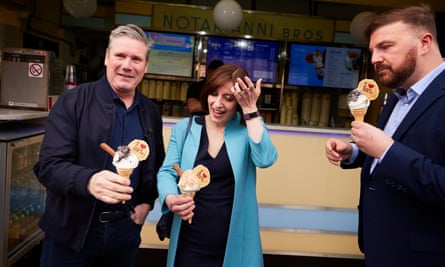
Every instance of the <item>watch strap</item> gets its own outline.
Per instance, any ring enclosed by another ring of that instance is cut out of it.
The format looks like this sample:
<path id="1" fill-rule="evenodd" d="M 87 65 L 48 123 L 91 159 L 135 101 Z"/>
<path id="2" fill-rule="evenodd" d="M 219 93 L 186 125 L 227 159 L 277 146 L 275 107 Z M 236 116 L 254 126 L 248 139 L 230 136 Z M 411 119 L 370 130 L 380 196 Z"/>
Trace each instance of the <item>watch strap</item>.
<path id="1" fill-rule="evenodd" d="M 249 120 L 253 118 L 261 116 L 260 115 L 260 113 L 257 109 L 257 111 L 249 113 L 243 114 L 244 121 L 245 120 Z"/>

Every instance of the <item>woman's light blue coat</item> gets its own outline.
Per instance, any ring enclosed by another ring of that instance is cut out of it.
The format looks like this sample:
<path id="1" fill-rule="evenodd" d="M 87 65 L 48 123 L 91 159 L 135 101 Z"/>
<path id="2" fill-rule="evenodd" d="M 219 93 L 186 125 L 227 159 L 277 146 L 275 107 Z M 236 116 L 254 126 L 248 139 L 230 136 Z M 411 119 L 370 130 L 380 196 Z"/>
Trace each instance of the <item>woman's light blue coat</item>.
<path id="1" fill-rule="evenodd" d="M 240 124 L 241 115 L 238 113 L 226 126 L 224 135 L 225 143 L 235 178 L 235 187 L 233 207 L 223 267 L 263 267 L 263 261 L 258 214 L 258 207 L 256 193 L 256 167 L 265 168 L 271 166 L 277 159 L 277 152 L 263 121 L 264 132 L 259 143 L 255 143 L 248 135 L 246 127 Z M 189 133 L 184 143 L 184 138 L 189 118 L 181 120 L 173 127 L 165 159 L 163 164 L 158 173 L 158 186 L 160 203 L 164 203 L 166 195 L 180 193 L 177 186 L 177 176 L 173 167 L 173 163 L 179 163 L 182 170 L 192 169 L 199 148 L 202 125 L 197 123 L 194 116 L 193 122 Z M 181 219 L 175 214 L 169 244 L 167 267 L 173 267 L 177 246 Z M 167 207 L 163 204 L 162 209 L 164 213 L 168 211 Z"/>

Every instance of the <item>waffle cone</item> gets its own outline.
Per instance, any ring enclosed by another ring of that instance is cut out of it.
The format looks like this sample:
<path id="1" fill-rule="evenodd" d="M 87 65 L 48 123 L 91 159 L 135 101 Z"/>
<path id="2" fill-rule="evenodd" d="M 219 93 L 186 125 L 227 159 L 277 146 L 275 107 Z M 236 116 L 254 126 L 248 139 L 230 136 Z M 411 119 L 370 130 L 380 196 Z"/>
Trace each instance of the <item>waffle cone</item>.
<path id="1" fill-rule="evenodd" d="M 192 198 L 193 199 L 194 199 L 196 192 L 192 191 L 190 192 L 185 192 L 181 193 Z"/>
<path id="2" fill-rule="evenodd" d="M 128 179 L 130 179 L 130 177 L 134 169 L 135 168 L 117 168 L 117 172 L 119 175 Z M 122 200 L 122 204 L 124 204 L 127 202 L 124 200 Z"/>
<path id="3" fill-rule="evenodd" d="M 360 109 L 355 109 L 351 110 L 351 114 L 353 115 L 355 121 L 357 121 L 364 122 L 364 118 L 367 112 L 367 108 L 362 108 Z"/>
<path id="4" fill-rule="evenodd" d="M 194 191 L 191 191 L 187 192 L 182 192 L 182 194 L 190 197 L 193 199 L 194 199 L 196 192 Z M 188 221 L 189 225 L 190 224 L 192 223 L 192 219 L 191 217 Z"/>
<path id="5" fill-rule="evenodd" d="M 125 177 L 129 179 L 134 169 L 132 168 L 117 168 L 117 172 L 120 176 Z"/>

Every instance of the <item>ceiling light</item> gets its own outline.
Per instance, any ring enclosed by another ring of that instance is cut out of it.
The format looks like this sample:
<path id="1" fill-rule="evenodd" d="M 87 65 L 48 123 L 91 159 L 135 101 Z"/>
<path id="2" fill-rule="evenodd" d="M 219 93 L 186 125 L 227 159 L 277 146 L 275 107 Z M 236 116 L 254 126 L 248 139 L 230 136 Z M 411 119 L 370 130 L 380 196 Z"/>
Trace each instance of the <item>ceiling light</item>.
<path id="1" fill-rule="evenodd" d="M 76 18 L 84 18 L 91 17 L 96 12 L 97 4 L 97 0 L 63 0 L 63 3 L 64 7 L 68 13 L 72 16 Z"/>
<path id="2" fill-rule="evenodd" d="M 221 29 L 227 31 L 232 30 L 239 26 L 243 16 L 241 7 L 237 1 L 233 0 L 221 0 L 214 6 L 213 16 L 215 24 Z"/>

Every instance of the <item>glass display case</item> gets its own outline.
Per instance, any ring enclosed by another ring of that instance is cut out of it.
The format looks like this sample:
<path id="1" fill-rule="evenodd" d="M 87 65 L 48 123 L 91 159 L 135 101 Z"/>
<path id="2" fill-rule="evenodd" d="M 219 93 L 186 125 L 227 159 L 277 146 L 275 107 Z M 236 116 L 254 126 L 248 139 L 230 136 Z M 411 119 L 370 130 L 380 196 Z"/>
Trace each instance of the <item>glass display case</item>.
<path id="1" fill-rule="evenodd" d="M 33 167 L 38 159 L 38 155 L 43 137 L 43 126 L 21 122 L 6 122 L 0 121 L 0 128 L 0 219 L 0 238 L 0 263 L 2 267 L 10 266 L 24 255 L 43 239 L 43 233 L 38 226 L 37 223 L 43 211 L 45 198 L 45 189 L 38 181 L 33 172 Z"/>

